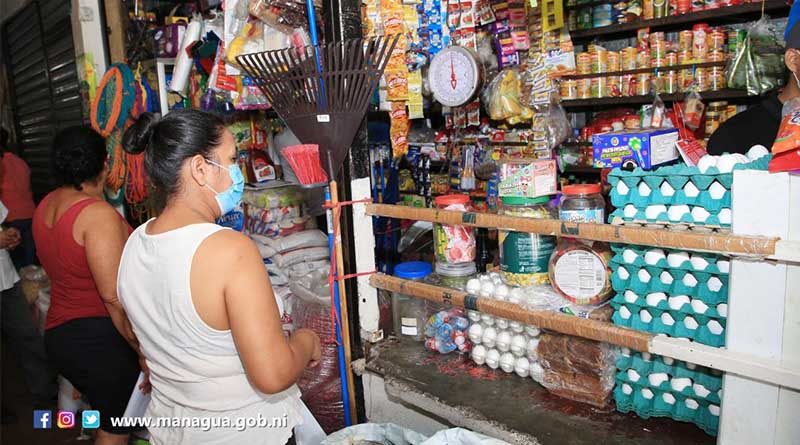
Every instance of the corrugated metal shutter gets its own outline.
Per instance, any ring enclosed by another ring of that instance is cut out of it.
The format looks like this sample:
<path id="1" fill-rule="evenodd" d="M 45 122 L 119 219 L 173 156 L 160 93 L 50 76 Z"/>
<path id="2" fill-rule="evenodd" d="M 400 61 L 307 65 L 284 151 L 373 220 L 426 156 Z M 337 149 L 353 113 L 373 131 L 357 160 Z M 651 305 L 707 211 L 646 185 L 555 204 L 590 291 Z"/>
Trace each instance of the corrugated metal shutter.
<path id="1" fill-rule="evenodd" d="M 33 192 L 39 198 L 55 186 L 51 172 L 51 142 L 57 131 L 67 126 L 83 124 L 82 102 L 76 66 L 70 15 L 71 11 L 71 0 L 36 0 L 27 5 L 5 23 L 2 30 L 5 60 L 8 70 L 11 97 L 17 133 L 23 157 L 31 167 Z"/>

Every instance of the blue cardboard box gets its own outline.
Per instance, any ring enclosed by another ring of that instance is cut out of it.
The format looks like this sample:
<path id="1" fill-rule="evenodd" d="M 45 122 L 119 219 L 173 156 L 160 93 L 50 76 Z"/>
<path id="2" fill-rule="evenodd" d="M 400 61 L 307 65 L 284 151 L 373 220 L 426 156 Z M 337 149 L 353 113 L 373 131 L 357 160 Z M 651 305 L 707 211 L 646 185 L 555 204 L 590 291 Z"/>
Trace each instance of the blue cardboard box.
<path id="1" fill-rule="evenodd" d="M 629 130 L 597 134 L 593 135 L 592 140 L 594 166 L 598 168 L 607 168 L 629 166 L 637 166 L 646 170 L 650 169 L 655 166 L 669 162 L 679 158 L 679 152 L 675 143 L 679 138 L 677 128 L 654 128 L 653 129 Z"/>

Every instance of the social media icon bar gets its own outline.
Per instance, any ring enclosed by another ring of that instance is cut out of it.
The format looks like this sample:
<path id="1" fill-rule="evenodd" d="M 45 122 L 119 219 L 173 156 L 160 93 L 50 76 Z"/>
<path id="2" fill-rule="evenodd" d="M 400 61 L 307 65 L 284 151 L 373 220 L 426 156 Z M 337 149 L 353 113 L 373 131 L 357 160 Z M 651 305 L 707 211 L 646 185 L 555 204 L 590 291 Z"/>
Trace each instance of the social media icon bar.
<path id="1" fill-rule="evenodd" d="M 72 412 L 59 410 L 57 416 L 57 424 L 58 428 L 63 429 L 67 429 L 75 427 L 75 414 Z"/>
<path id="2" fill-rule="evenodd" d="M 48 410 L 33 410 L 33 429 L 50 429 L 52 426 L 52 411 Z"/>
<path id="3" fill-rule="evenodd" d="M 84 410 L 82 413 L 82 427 L 85 429 L 96 429 L 100 427 L 100 412 L 96 410 Z"/>

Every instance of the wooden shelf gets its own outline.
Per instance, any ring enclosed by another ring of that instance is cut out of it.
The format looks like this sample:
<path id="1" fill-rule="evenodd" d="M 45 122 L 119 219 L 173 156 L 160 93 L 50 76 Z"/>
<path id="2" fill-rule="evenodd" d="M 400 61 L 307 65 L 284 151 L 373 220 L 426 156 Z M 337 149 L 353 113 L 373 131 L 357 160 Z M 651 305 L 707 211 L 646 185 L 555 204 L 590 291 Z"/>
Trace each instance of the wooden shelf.
<path id="1" fill-rule="evenodd" d="M 573 42 L 587 41 L 596 37 L 617 35 L 631 32 L 648 26 L 651 30 L 657 29 L 662 30 L 697 22 L 707 22 L 711 24 L 741 22 L 760 16 L 763 4 L 759 2 L 701 11 L 685 14 L 648 20 L 640 20 L 628 23 L 588 29 L 569 31 Z M 764 11 L 788 11 L 789 7 L 784 0 L 765 0 Z M 599 4 L 613 2 L 595 2 Z"/>
<path id="2" fill-rule="evenodd" d="M 725 67 L 728 62 L 723 61 L 719 62 L 709 62 L 685 64 L 660 67 L 641 68 L 632 70 L 616 71 L 601 73 L 575 74 L 561 76 L 560 79 L 565 80 L 574 80 L 590 78 L 609 77 L 649 73 L 672 71 L 677 71 L 685 69 L 719 67 Z"/>
<path id="3" fill-rule="evenodd" d="M 573 173 L 596 174 L 600 175 L 602 169 L 590 167 L 576 167 L 569 166 L 562 172 L 566 174 Z"/>
<path id="4" fill-rule="evenodd" d="M 601 5 L 606 4 L 611 4 L 618 3 L 618 1 L 606 0 L 596 0 L 594 1 L 586 2 L 579 4 L 567 6 L 565 4 L 564 9 L 568 11 L 571 10 L 579 10 L 588 7 L 592 7 Z"/>
<path id="5" fill-rule="evenodd" d="M 620 105 L 639 104 L 652 102 L 655 97 L 651 95 L 644 95 L 640 96 L 611 97 L 588 99 L 580 99 L 562 100 L 561 105 L 567 108 L 590 107 L 604 107 Z M 749 96 L 745 90 L 724 89 L 717 91 L 712 91 L 700 92 L 701 97 L 706 100 L 715 100 L 738 99 L 751 97 L 756 98 L 761 96 Z M 672 94 L 661 94 L 660 96 L 663 101 L 668 102 L 683 100 L 686 93 L 674 93 Z"/>

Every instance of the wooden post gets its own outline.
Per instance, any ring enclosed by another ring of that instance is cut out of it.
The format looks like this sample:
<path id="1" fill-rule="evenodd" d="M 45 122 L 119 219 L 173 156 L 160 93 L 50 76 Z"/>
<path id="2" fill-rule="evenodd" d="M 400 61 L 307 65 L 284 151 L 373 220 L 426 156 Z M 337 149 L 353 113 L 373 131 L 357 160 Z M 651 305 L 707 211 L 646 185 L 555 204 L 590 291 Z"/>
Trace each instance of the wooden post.
<path id="1" fill-rule="evenodd" d="M 126 8 L 121 0 L 105 0 L 106 30 L 108 37 L 109 54 L 111 63 L 126 62 L 126 28 L 128 20 Z"/>

